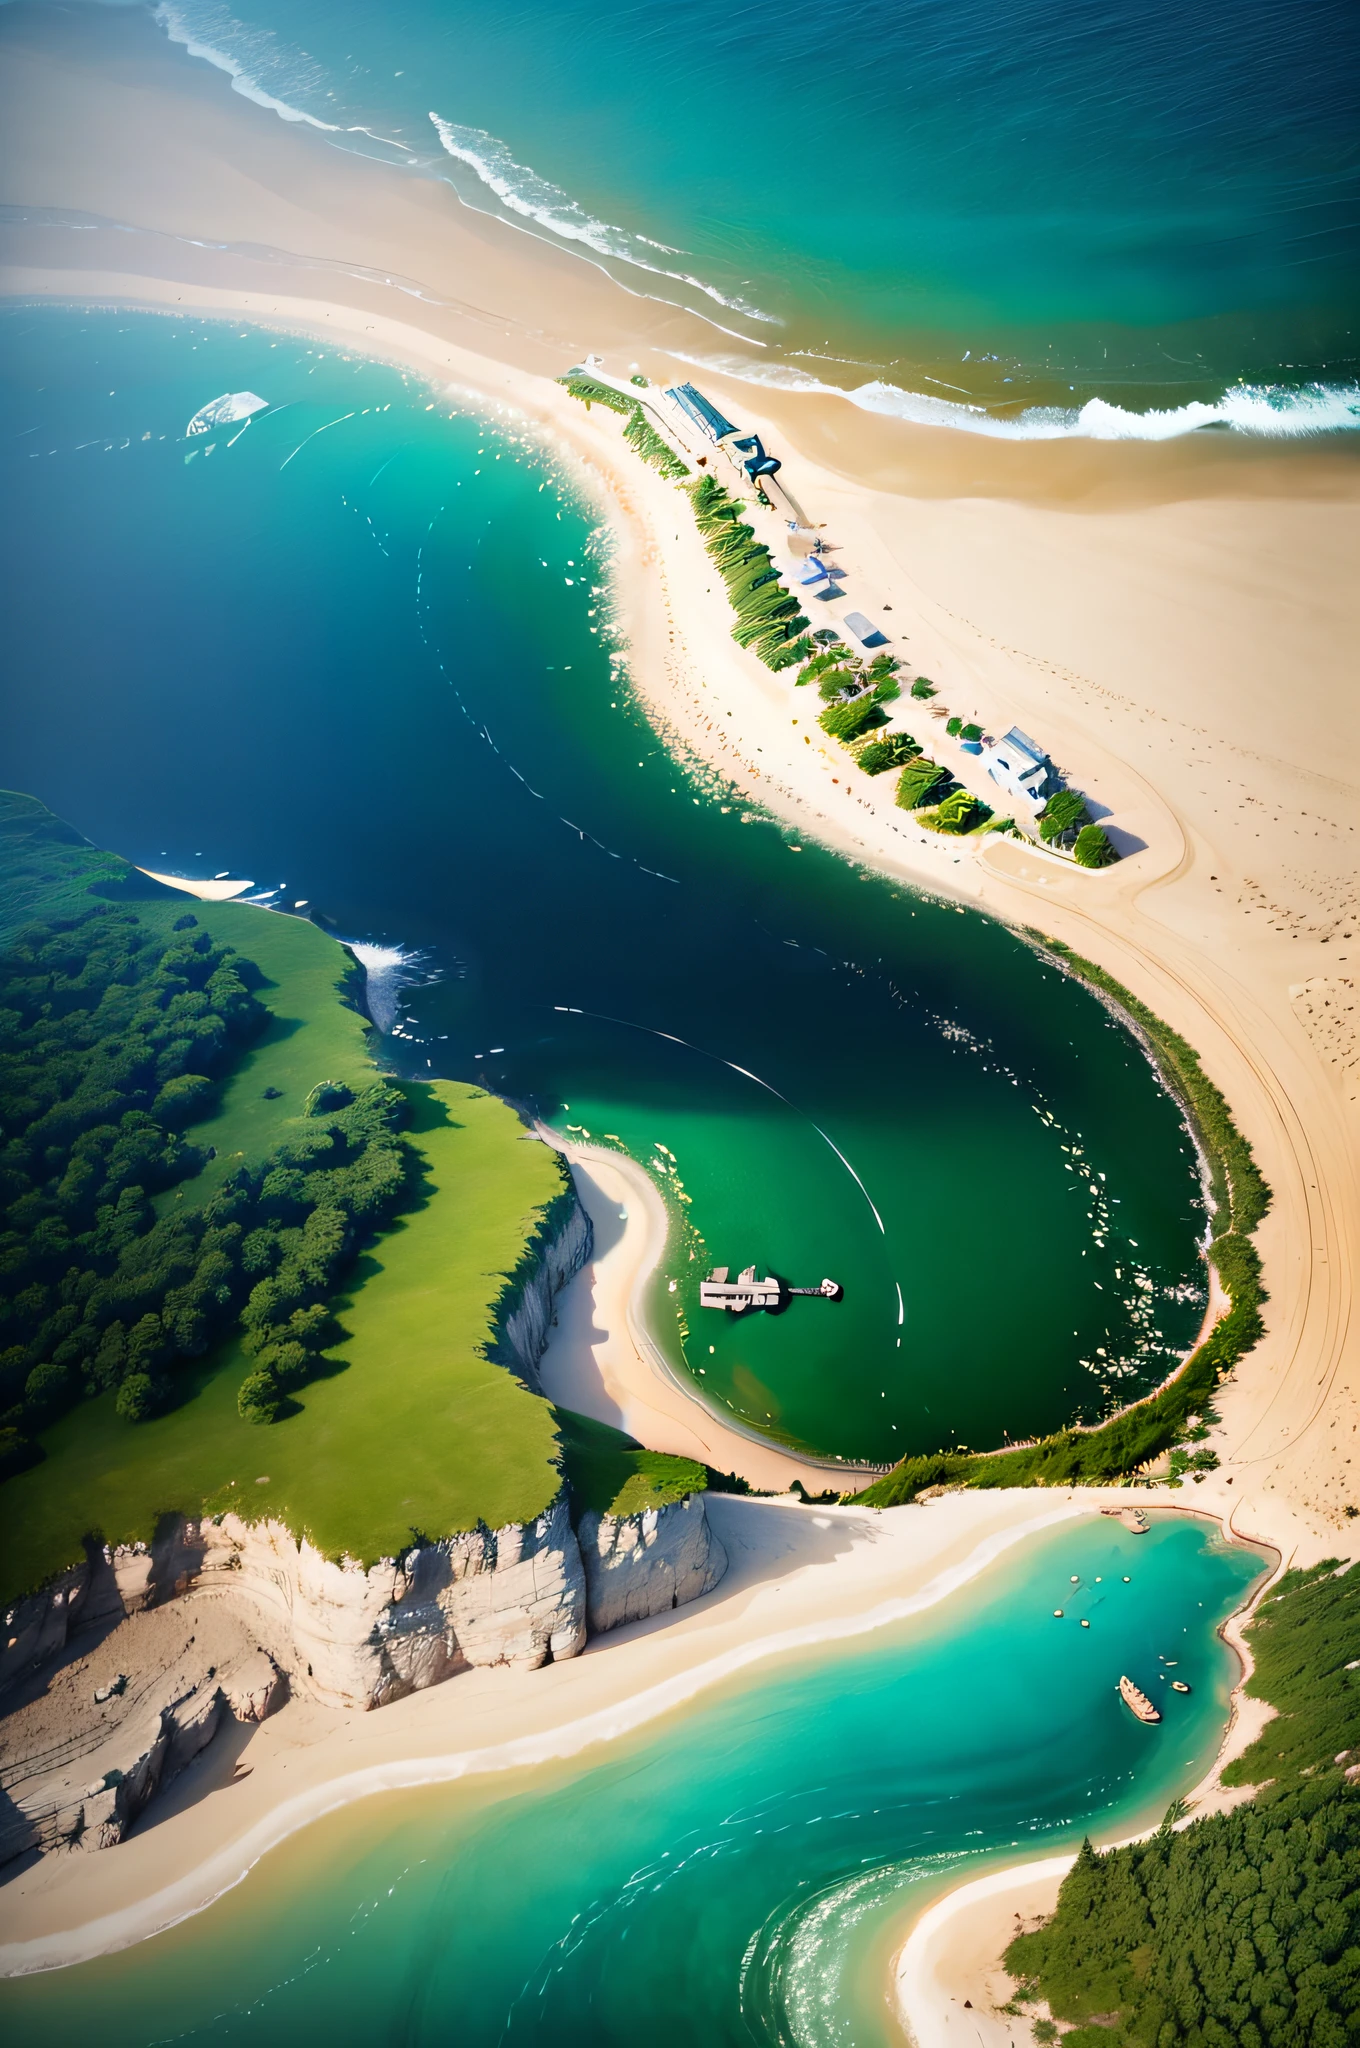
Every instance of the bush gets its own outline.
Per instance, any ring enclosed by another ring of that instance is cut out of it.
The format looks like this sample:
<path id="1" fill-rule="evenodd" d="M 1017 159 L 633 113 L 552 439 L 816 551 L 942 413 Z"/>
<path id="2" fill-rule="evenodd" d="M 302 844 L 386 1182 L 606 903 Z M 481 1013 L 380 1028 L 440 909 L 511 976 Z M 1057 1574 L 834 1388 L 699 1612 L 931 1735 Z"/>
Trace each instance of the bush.
<path id="1" fill-rule="evenodd" d="M 904 809 L 914 810 L 942 797 L 951 788 L 952 780 L 947 771 L 923 757 L 907 764 L 899 778 L 896 799 L 897 804 Z"/>
<path id="2" fill-rule="evenodd" d="M 963 725 L 959 735 L 962 740 L 973 742 L 979 741 L 982 737 L 982 728 L 975 723 L 968 723 Z"/>
<path id="3" fill-rule="evenodd" d="M 635 406 L 624 428 L 624 438 L 640 456 L 669 480 L 676 480 L 691 474 L 689 467 L 672 449 L 647 419 L 640 404 Z"/>
<path id="4" fill-rule="evenodd" d="M 819 723 L 828 735 L 845 743 L 852 741 L 865 732 L 871 725 L 883 722 L 883 715 L 868 692 L 854 701 L 830 705 L 820 716 Z"/>
<path id="5" fill-rule="evenodd" d="M 1073 849 L 1073 855 L 1077 864 L 1089 869 L 1103 869 L 1116 862 L 1119 856 L 1103 827 L 1089 822 L 1078 833 Z"/>
<path id="6" fill-rule="evenodd" d="M 919 756 L 919 744 L 909 733 L 896 732 L 869 739 L 860 746 L 855 755 L 857 765 L 867 774 L 873 776 L 898 767 Z"/>
<path id="7" fill-rule="evenodd" d="M 141 1422 L 153 1415 L 161 1404 L 162 1390 L 158 1382 L 145 1372 L 133 1372 L 123 1380 L 115 1400 L 115 1412 L 121 1419 L 133 1423 Z"/>
<path id="8" fill-rule="evenodd" d="M 622 414 L 631 414 L 636 402 L 609 386 L 599 382 L 583 371 L 573 370 L 556 380 L 573 395 L 583 401 L 588 410 L 593 403 L 598 403 Z"/>
<path id="9" fill-rule="evenodd" d="M 274 1422 L 277 1418 L 282 1404 L 278 1387 L 270 1373 L 262 1371 L 251 1374 L 243 1381 L 237 1396 L 238 1412 L 244 1420 L 255 1423 L 266 1424 Z"/>
<path id="10" fill-rule="evenodd" d="M 963 723 L 962 717 L 953 714 L 948 720 L 946 726 L 946 731 L 949 736 L 956 737 L 960 734 Z"/>
<path id="11" fill-rule="evenodd" d="M 922 813 L 921 822 L 931 829 L 950 834 L 962 834 L 972 831 L 990 819 L 993 814 L 989 806 L 966 789 L 958 789 L 946 797 L 932 813 Z"/>
<path id="12" fill-rule="evenodd" d="M 168 1128 L 178 1130 L 208 1115 L 216 1095 L 216 1085 L 208 1076 L 189 1073 L 175 1076 L 160 1090 L 151 1106 L 151 1114 L 154 1119 Z"/>
<path id="13" fill-rule="evenodd" d="M 833 702 L 845 694 L 858 692 L 861 687 L 861 680 L 850 668 L 838 665 L 832 665 L 822 669 L 818 682 L 818 694 L 824 702 Z"/>
<path id="14" fill-rule="evenodd" d="M 910 693 L 913 699 L 922 700 L 928 700 L 937 694 L 936 687 L 931 680 L 924 676 L 918 676 L 912 683 Z"/>
<path id="15" fill-rule="evenodd" d="M 1084 798 L 1078 791 L 1064 789 L 1051 796 L 1040 814 L 1039 822 L 1041 838 L 1046 844 L 1071 829 L 1090 822 Z"/>

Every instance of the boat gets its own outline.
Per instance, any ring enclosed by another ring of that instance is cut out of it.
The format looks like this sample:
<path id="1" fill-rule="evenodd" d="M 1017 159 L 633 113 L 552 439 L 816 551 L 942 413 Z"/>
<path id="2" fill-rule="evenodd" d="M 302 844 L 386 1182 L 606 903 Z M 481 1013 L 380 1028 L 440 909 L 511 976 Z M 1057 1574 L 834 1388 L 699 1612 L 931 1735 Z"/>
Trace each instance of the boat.
<path id="1" fill-rule="evenodd" d="M 1187 1694 L 1192 1690 L 1188 1683 L 1178 1680 L 1171 1681 L 1172 1689 L 1182 1694 Z"/>
<path id="2" fill-rule="evenodd" d="M 1159 1722 L 1161 1718 L 1160 1712 L 1148 1697 L 1128 1676 L 1124 1675 L 1119 1680 L 1118 1691 L 1124 1702 L 1140 1721 L 1150 1724 Z"/>

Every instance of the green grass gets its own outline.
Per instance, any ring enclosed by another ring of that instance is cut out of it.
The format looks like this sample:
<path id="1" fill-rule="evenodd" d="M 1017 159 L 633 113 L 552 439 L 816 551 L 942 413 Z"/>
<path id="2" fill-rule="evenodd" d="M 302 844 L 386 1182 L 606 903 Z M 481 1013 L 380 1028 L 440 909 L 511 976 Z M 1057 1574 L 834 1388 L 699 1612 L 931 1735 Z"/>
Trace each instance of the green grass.
<path id="1" fill-rule="evenodd" d="M 693 1460 L 644 1449 L 625 1434 L 605 1424 L 570 1411 L 557 1410 L 566 1474 L 571 1486 L 573 1521 L 587 1511 L 624 1516 L 663 1506 L 704 1490 L 708 1482 L 707 1469 Z"/>
<path id="2" fill-rule="evenodd" d="M 269 1427 L 242 1421 L 235 1393 L 250 1364 L 234 1339 L 193 1369 L 193 1396 L 165 1416 L 133 1426 L 115 1418 L 111 1395 L 83 1405 L 44 1435 L 45 1461 L 0 1487 L 0 1598 L 10 1599 L 79 1557 L 87 1531 L 115 1543 L 150 1539 L 162 1514 L 236 1511 L 249 1518 L 277 1517 L 331 1556 L 350 1555 L 366 1563 L 401 1552 L 414 1539 L 527 1520 L 544 1511 L 562 1488 L 552 1407 L 485 1354 L 497 1341 L 497 1309 L 523 1264 L 527 1245 L 562 1191 L 562 1166 L 550 1148 L 526 1137 L 514 1113 L 498 1099 L 461 1083 L 412 1084 L 413 1115 L 409 1138 L 423 1162 L 425 1199 L 365 1253 L 337 1310 L 346 1338 L 331 1351 L 337 1370 L 303 1389 L 297 1413 Z"/>

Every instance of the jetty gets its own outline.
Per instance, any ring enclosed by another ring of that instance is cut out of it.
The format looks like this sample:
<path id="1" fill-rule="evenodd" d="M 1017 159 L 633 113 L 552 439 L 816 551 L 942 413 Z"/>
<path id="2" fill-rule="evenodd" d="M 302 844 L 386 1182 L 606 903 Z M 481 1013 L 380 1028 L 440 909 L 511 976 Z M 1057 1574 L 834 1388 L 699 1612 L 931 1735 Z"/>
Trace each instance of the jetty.
<path id="1" fill-rule="evenodd" d="M 729 1269 L 724 1266 L 715 1268 L 700 1284 L 700 1307 L 717 1309 L 739 1314 L 758 1309 L 776 1312 L 783 1309 L 793 1297 L 817 1297 L 838 1301 L 844 1292 L 839 1283 L 827 1278 L 815 1287 L 790 1287 L 773 1275 L 758 1279 L 754 1265 L 743 1269 L 734 1281 L 729 1279 Z"/>

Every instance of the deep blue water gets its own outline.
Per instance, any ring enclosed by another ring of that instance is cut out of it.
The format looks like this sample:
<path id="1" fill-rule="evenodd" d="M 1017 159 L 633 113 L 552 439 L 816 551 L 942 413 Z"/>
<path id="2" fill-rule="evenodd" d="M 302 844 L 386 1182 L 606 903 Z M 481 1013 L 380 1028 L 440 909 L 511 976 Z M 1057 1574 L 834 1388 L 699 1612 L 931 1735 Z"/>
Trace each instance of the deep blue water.
<path id="1" fill-rule="evenodd" d="M 714 319 L 713 360 L 731 348 L 722 329 L 760 344 L 758 375 L 827 379 L 881 409 L 1011 432 L 1161 433 L 1196 423 L 1187 403 L 1253 432 L 1291 432 L 1305 422 L 1352 426 L 1360 285 L 1360 16 L 1348 0 L 1285 8 L 1270 0 L 870 0 L 829 11 L 822 0 L 698 0 L 659 10 L 628 0 L 557 0 L 467 9 L 436 0 L 164 0 L 157 17 L 172 35 L 227 68 L 256 99 L 323 125 L 333 143 L 448 177 L 465 199 L 576 249 L 643 289 L 685 301 Z M 1077 411 L 1092 398 L 1167 422 Z"/>

